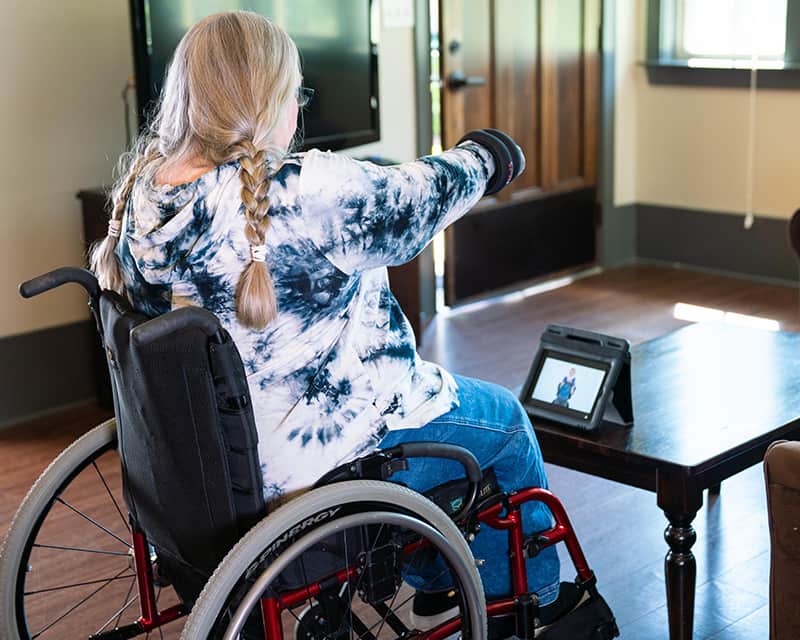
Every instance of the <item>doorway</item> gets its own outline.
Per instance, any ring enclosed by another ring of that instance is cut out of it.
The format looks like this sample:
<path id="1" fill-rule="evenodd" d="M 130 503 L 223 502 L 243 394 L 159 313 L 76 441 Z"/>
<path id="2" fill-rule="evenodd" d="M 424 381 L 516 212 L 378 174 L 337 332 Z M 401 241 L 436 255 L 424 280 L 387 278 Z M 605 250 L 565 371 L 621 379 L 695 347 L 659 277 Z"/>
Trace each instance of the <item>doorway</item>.
<path id="1" fill-rule="evenodd" d="M 446 230 L 434 243 L 434 264 L 437 282 L 437 309 L 456 304 L 497 289 L 594 263 L 596 254 L 598 123 L 599 117 L 601 0 L 431 0 L 429 4 L 430 32 L 430 94 L 433 152 L 452 146 L 468 130 L 489 127 L 505 130 L 521 145 L 528 161 L 526 171 L 519 179 L 496 196 L 485 198 L 466 216 Z"/>

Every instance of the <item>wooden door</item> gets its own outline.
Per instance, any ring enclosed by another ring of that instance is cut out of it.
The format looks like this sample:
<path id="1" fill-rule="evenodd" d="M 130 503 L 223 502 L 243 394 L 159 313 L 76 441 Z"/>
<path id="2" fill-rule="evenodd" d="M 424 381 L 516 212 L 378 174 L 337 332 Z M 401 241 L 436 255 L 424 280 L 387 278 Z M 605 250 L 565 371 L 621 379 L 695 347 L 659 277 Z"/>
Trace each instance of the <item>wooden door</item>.
<path id="1" fill-rule="evenodd" d="M 541 83 L 542 133 L 541 150 L 543 171 L 542 180 L 543 188 L 548 191 L 573 189 L 596 184 L 597 170 L 597 124 L 599 112 L 599 32 L 600 0 L 541 0 Z"/>
<path id="2" fill-rule="evenodd" d="M 483 200 L 474 211 L 446 231 L 446 301 L 450 304 L 485 291 L 594 261 L 595 189 L 597 178 L 597 133 L 599 82 L 600 0 L 440 0 L 440 20 L 443 147 L 452 146 L 468 130 L 489 127 L 505 130 L 519 143 L 526 155 L 527 169 L 517 181 L 494 197 Z"/>

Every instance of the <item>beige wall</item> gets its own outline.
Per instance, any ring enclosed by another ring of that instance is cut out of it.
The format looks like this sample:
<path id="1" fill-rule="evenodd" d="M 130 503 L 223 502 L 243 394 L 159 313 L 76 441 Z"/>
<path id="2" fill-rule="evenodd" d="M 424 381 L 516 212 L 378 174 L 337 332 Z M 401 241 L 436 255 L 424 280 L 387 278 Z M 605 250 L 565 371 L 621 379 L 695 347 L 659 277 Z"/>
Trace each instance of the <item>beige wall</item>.
<path id="1" fill-rule="evenodd" d="M 0 137 L 4 145 L 0 170 L 0 337 L 86 318 L 85 297 L 72 287 L 26 302 L 15 293 L 18 282 L 56 266 L 82 263 L 82 231 L 79 202 L 74 198 L 78 189 L 97 186 L 110 180 L 113 163 L 124 146 L 123 112 L 120 94 L 132 67 L 128 29 L 127 3 L 120 0 L 108 2 L 81 0 L 54 3 L 50 0 L 4 0 L 0 14 L 0 57 L 3 67 L 3 95 L 0 101 Z"/>
<path id="2" fill-rule="evenodd" d="M 640 62 L 644 57 L 646 21 L 645 3 L 639 0 L 617 0 L 617 111 L 615 117 L 615 203 L 621 205 L 636 202 L 735 213 L 746 212 L 748 180 L 748 129 L 750 121 L 750 98 L 748 89 L 651 85 Z M 800 205 L 800 172 L 796 159 L 800 136 L 800 90 L 774 90 L 758 89 L 755 101 L 755 140 L 753 170 L 753 207 L 756 215 L 787 219 Z"/>
<path id="3" fill-rule="evenodd" d="M 416 158 L 416 105 L 414 45 L 414 31 L 412 27 L 394 27 L 382 25 L 380 34 L 379 53 L 379 81 L 381 141 L 347 150 L 348 155 L 359 156 L 376 155 L 399 161 L 407 161 Z"/>
<path id="4" fill-rule="evenodd" d="M 58 3 L 43 0 L 4 0 L 0 14 L 0 57 L 3 61 L 4 94 L 0 104 L 0 136 L 5 144 L 0 173 L 0 337 L 76 321 L 87 317 L 85 297 L 73 286 L 25 302 L 16 293 L 18 282 L 57 266 L 82 264 L 83 244 L 80 206 L 74 195 L 80 189 L 110 182 L 114 164 L 125 143 L 121 90 L 132 70 L 127 1 L 70 0 Z M 355 155 L 376 154 L 403 161 L 415 157 L 416 136 L 413 53 L 413 28 L 382 28 L 379 49 L 382 141 L 349 151 Z"/>
<path id="5" fill-rule="evenodd" d="M 636 165 L 638 79 L 636 61 L 640 59 L 643 44 L 640 40 L 642 34 L 639 28 L 645 4 L 642 0 L 617 0 L 616 13 L 615 79 L 614 144 L 614 198 L 616 206 L 636 202 L 637 163 Z"/>

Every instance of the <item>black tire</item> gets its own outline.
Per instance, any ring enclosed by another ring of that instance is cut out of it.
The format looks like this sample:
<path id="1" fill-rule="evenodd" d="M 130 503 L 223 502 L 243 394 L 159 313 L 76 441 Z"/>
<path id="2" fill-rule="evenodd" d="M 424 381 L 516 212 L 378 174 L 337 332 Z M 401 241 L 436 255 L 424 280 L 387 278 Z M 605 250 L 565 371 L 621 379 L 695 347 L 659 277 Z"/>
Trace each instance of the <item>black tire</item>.
<path id="1" fill-rule="evenodd" d="M 349 481 L 322 487 L 293 500 L 260 522 L 234 547 L 220 564 L 198 599 L 181 636 L 185 640 L 198 640 L 202 638 L 235 638 L 246 625 L 254 604 L 266 590 L 275 590 L 295 561 L 312 546 L 316 549 L 334 533 L 353 531 L 372 525 L 388 532 L 424 536 L 430 546 L 443 557 L 461 596 L 459 606 L 466 621 L 463 626 L 464 638 L 482 639 L 486 637 L 486 614 L 482 585 L 472 556 L 462 534 L 451 520 L 434 504 L 416 492 L 392 483 L 371 481 Z M 352 594 L 345 605 L 351 620 L 342 622 L 347 637 L 357 638 L 362 633 L 351 622 L 354 615 L 350 606 L 357 596 L 364 599 L 363 608 L 367 608 L 365 597 Z M 401 604 L 410 610 L 409 595 L 414 592 L 405 585 L 398 585 L 388 607 L 402 619 L 404 615 L 397 603 L 399 590 L 406 589 Z M 379 640 L 401 636 L 378 618 L 371 631 Z M 283 628 L 295 618 L 299 617 L 295 612 L 284 615 Z M 350 591 L 357 592 L 363 573 Z M 306 604 L 313 605 L 313 597 Z"/>

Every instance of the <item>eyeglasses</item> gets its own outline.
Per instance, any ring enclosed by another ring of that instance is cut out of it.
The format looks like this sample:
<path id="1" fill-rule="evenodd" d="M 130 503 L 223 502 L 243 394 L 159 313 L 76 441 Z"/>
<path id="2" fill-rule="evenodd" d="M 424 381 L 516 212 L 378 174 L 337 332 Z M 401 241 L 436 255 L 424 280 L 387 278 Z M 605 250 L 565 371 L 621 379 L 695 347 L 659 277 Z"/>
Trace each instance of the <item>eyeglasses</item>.
<path id="1" fill-rule="evenodd" d="M 312 88 L 302 86 L 297 89 L 297 101 L 298 107 L 303 108 L 308 107 L 310 104 L 315 92 L 316 91 Z"/>

